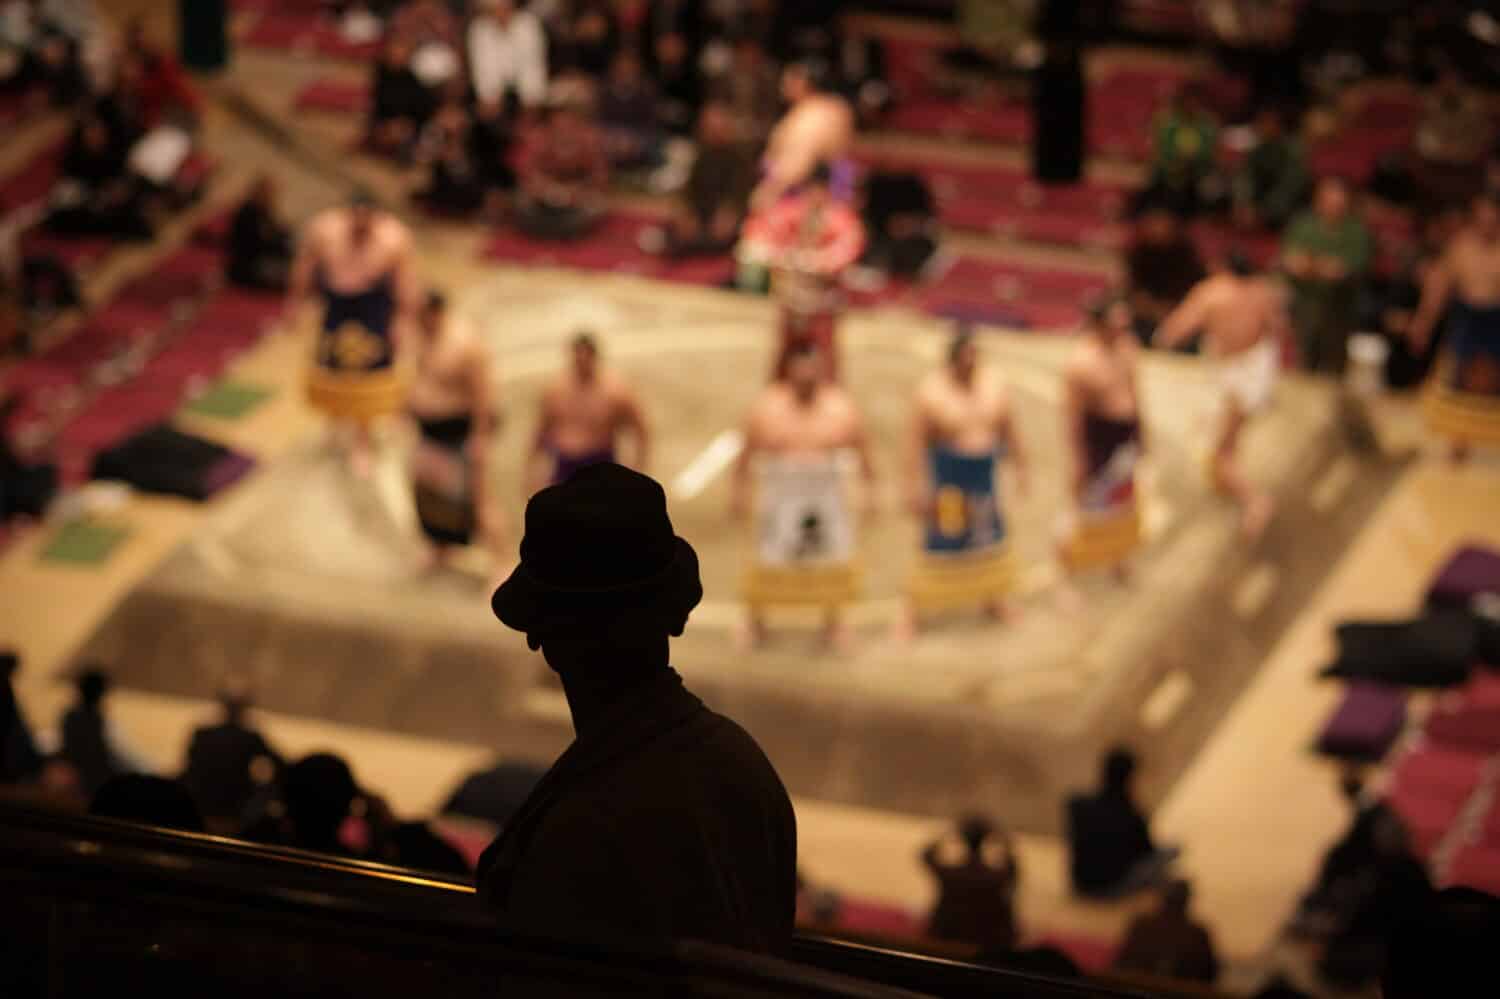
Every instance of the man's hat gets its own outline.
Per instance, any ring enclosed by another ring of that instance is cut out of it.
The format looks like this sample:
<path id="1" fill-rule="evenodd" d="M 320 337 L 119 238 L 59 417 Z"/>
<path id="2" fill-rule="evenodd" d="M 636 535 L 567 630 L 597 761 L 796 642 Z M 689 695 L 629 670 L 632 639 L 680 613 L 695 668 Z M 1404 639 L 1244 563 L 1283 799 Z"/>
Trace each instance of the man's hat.
<path id="1" fill-rule="evenodd" d="M 654 479 L 612 462 L 582 468 L 566 481 L 539 491 L 527 504 L 520 565 L 493 593 L 491 604 L 496 617 L 510 628 L 540 638 L 567 630 L 613 631 L 617 625 L 681 635 L 689 613 L 703 597 L 697 556 L 691 545 L 676 535 L 668 515 L 664 490 Z"/>

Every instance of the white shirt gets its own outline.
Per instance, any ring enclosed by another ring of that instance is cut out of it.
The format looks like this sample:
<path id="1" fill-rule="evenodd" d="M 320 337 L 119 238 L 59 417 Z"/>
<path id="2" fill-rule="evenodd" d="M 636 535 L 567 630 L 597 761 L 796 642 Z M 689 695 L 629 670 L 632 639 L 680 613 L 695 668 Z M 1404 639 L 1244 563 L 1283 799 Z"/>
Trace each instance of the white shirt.
<path id="1" fill-rule="evenodd" d="M 504 26 L 493 16 L 479 16 L 473 20 L 468 31 L 467 43 L 472 83 L 478 99 L 485 103 L 501 101 L 508 89 L 515 88 L 522 104 L 529 107 L 541 104 L 546 96 L 547 82 L 546 42 L 539 22 L 530 11 L 516 11 Z"/>

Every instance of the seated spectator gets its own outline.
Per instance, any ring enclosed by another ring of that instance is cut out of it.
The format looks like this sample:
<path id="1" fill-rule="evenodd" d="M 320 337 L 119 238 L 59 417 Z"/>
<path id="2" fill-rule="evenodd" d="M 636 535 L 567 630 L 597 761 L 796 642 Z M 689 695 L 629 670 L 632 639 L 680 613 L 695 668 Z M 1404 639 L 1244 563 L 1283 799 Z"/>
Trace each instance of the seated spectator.
<path id="1" fill-rule="evenodd" d="M 515 0 L 476 0 L 474 16 L 468 29 L 467 50 L 471 85 L 477 104 L 498 106 L 510 114 L 519 109 L 533 110 L 541 107 L 547 97 L 548 71 L 546 38 L 539 20 L 531 11 L 518 10 Z"/>
<path id="2" fill-rule="evenodd" d="M 32 730 L 15 694 L 14 679 L 20 664 L 19 655 L 12 650 L 2 650 L 0 654 L 0 784 L 6 785 L 34 781 L 41 773 L 44 760 L 38 749 Z"/>
<path id="3" fill-rule="evenodd" d="M 1191 889 L 1185 880 L 1173 880 L 1162 889 L 1159 908 L 1138 916 L 1131 922 L 1114 962 L 1114 970 L 1212 985 L 1219 975 L 1219 964 L 1210 934 L 1202 925 L 1193 920 L 1189 912 Z"/>
<path id="4" fill-rule="evenodd" d="M 639 58 L 632 50 L 620 50 L 611 64 L 608 77 L 599 89 L 598 114 L 611 164 L 618 168 L 629 169 L 659 165 L 662 157 L 663 132 L 658 118 L 659 100 L 654 84 L 643 75 Z"/>
<path id="5" fill-rule="evenodd" d="M 131 240 L 149 240 L 155 231 L 146 213 L 146 197 L 140 181 L 128 168 L 129 146 L 121 134 L 93 111 L 85 113 L 75 126 L 65 148 L 60 171 L 60 181 L 52 195 L 53 207 L 47 222 L 50 228 L 65 234 L 102 235 Z"/>
<path id="6" fill-rule="evenodd" d="M 725 254 L 733 248 L 747 209 L 750 191 L 755 181 L 756 164 L 752 147 L 739 140 L 727 106 L 711 102 L 705 105 L 700 115 L 697 154 L 676 211 L 666 227 L 649 231 L 642 237 L 644 249 L 673 257 Z"/>
<path id="7" fill-rule="evenodd" d="M 570 70 L 584 74 L 596 80 L 602 79 L 610 72 L 621 49 L 621 34 L 619 22 L 609 0 L 571 0 L 563 16 L 558 41 L 563 57 L 560 61 Z"/>
<path id="8" fill-rule="evenodd" d="M 426 87 L 441 86 L 458 77 L 461 66 L 461 25 L 451 5 L 444 0 L 409 0 L 391 17 L 386 30 L 386 38 L 402 37 L 410 48 L 410 66 L 417 79 Z"/>
<path id="9" fill-rule="evenodd" d="M 781 96 L 778 70 L 757 38 L 745 34 L 734 41 L 729 68 L 716 81 L 711 92 L 714 99 L 725 104 L 733 116 L 741 139 L 759 144 L 768 138 L 781 110 Z"/>
<path id="10" fill-rule="evenodd" d="M 1154 146 L 1147 183 L 1139 199 L 1158 199 L 1183 215 L 1194 215 L 1200 210 L 1203 200 L 1203 187 L 1215 170 L 1218 136 L 1217 123 L 1205 108 L 1199 86 L 1185 83 L 1176 93 L 1167 107 L 1156 116 Z"/>
<path id="11" fill-rule="evenodd" d="M 0 333 L 0 348 L 14 345 L 27 346 L 30 330 L 52 318 L 57 312 L 79 306 L 81 300 L 76 279 L 67 266 L 53 254 L 26 251 L 22 242 L 23 235 L 48 214 L 43 201 L 37 201 L 0 216 L 0 301 L 7 305 L 6 315 L 15 325 L 13 329 Z"/>
<path id="12" fill-rule="evenodd" d="M 1403 254 L 1393 272 L 1387 275 L 1373 274 L 1367 282 L 1360 309 L 1359 329 L 1379 332 L 1390 348 L 1385 373 L 1387 384 L 1394 389 L 1413 389 L 1426 379 L 1440 346 L 1440 337 L 1430 338 L 1421 349 L 1413 345 L 1411 331 L 1423 288 L 1433 267 L 1433 259 L 1414 249 Z"/>
<path id="13" fill-rule="evenodd" d="M 277 217 L 277 187 L 270 175 L 262 175 L 251 190 L 250 194 L 234 213 L 227 236 L 226 255 L 226 275 L 231 282 L 250 289 L 280 292 L 286 290 L 293 251 L 291 231 Z"/>
<path id="14" fill-rule="evenodd" d="M 936 203 L 925 181 L 916 173 L 874 172 L 865 182 L 863 216 L 868 242 L 861 264 L 886 274 L 905 279 L 912 279 L 922 272 L 937 250 L 940 230 L 936 214 Z"/>
<path id="15" fill-rule="evenodd" d="M 547 769 L 528 762 L 500 760 L 486 769 L 469 774 L 448 798 L 442 809 L 443 814 L 462 815 L 487 821 L 502 828 L 530 793 Z"/>
<path id="16" fill-rule="evenodd" d="M 700 61 L 704 40 L 700 15 L 693 9 L 698 5 L 688 0 L 653 0 L 641 38 L 643 61 L 648 77 L 655 82 L 662 99 L 659 117 L 666 130 L 676 135 L 687 135 L 692 132 L 704 95 Z"/>
<path id="17" fill-rule="evenodd" d="M 24 461 L 13 449 L 3 430 L 9 425 L 11 412 L 18 400 L 12 398 L 0 398 L 0 526 L 8 527 L 42 517 L 58 490 L 59 474 L 56 466 L 48 463 L 34 464 Z"/>
<path id="18" fill-rule="evenodd" d="M 112 777 L 103 784 L 93 796 L 89 809 L 90 815 L 191 832 L 203 832 L 206 828 L 192 797 L 179 781 L 155 776 L 131 774 Z"/>
<path id="19" fill-rule="evenodd" d="M 432 830 L 428 823 L 419 821 L 399 822 L 385 833 L 381 853 L 375 858 L 394 865 L 423 871 L 467 877 L 472 874 L 472 869 L 460 851 Z"/>
<path id="20" fill-rule="evenodd" d="M 544 122 L 526 141 L 518 173 L 519 195 L 516 213 L 517 227 L 534 238 L 548 240 L 575 240 L 591 232 L 604 217 L 604 196 L 609 177 L 609 167 L 602 136 L 576 99 L 567 99 L 550 109 Z"/>
<path id="21" fill-rule="evenodd" d="M 264 814 L 248 823 L 243 835 L 253 840 L 337 855 L 354 854 L 340 839 L 341 830 L 360 794 L 347 763 L 331 753 L 316 753 L 304 757 L 283 770 L 278 787 L 279 797 Z"/>
<path id="22" fill-rule="evenodd" d="M 1257 113 L 1254 124 L 1255 143 L 1235 173 L 1231 185 L 1232 207 L 1235 223 L 1244 228 L 1267 228 L 1279 231 L 1302 206 L 1309 192 L 1310 182 L 1304 150 L 1300 139 L 1287 128 L 1285 111 L 1268 106 Z"/>
<path id="23" fill-rule="evenodd" d="M 1126 254 L 1126 275 L 1129 301 L 1136 319 L 1137 335 L 1146 343 L 1156 328 L 1207 273 L 1197 248 L 1181 216 L 1160 200 L 1144 205 L 1135 222 L 1133 236 Z"/>
<path id="24" fill-rule="evenodd" d="M 218 695 L 223 716 L 217 723 L 197 728 L 190 738 L 181 780 L 207 822 L 218 831 L 235 833 L 245 821 L 249 804 L 260 786 L 272 782 L 281 766 L 280 758 L 248 720 L 252 699 L 248 686 L 240 681 L 225 684 Z"/>
<path id="25" fill-rule="evenodd" d="M 1070 873 L 1073 890 L 1081 896 L 1105 899 L 1124 897 L 1163 883 L 1178 852 L 1175 848 L 1159 848 L 1153 843 L 1146 820 L 1133 799 L 1132 785 L 1137 763 L 1134 754 L 1119 747 L 1109 752 L 1103 760 L 1101 788 L 1093 794 L 1073 796 L 1068 802 L 1066 821 L 1070 860 Z"/>
<path id="26" fill-rule="evenodd" d="M 109 677 L 99 669 L 89 668 L 79 673 L 76 679 L 78 701 L 63 714 L 61 722 L 61 747 L 57 755 L 77 772 L 79 789 L 90 799 L 110 778 L 140 769 L 132 764 L 111 735 L 103 707 L 104 699 L 110 687 Z"/>
<path id="27" fill-rule="evenodd" d="M 1299 932 L 1320 935 L 1347 922 L 1360 899 L 1364 884 L 1378 866 L 1379 854 L 1376 843 L 1376 832 L 1383 823 L 1401 824 L 1401 819 L 1384 802 L 1367 800 L 1362 780 L 1350 773 L 1341 779 L 1340 790 L 1350 810 L 1349 825 L 1341 836 L 1325 853 L 1315 882 L 1300 904 L 1295 921 Z"/>
<path id="28" fill-rule="evenodd" d="M 1009 837 L 981 816 L 969 816 L 959 821 L 955 833 L 926 846 L 921 856 L 924 864 L 938 881 L 938 900 L 928 921 L 927 936 L 936 939 L 968 943 L 987 948 L 1014 949 L 1018 938 L 1014 904 L 1019 874 L 1013 845 Z"/>
<path id="29" fill-rule="evenodd" d="M 56 3 L 49 4 L 39 0 L 9 0 L 0 6 L 0 92 L 21 92 L 35 87 L 43 89 L 53 104 L 61 106 L 82 98 L 88 90 L 88 80 L 82 56 L 82 38 L 76 33 L 77 25 L 57 16 Z"/>
<path id="30" fill-rule="evenodd" d="M 472 215 L 484 207 L 487 194 L 486 178 L 475 156 L 474 124 L 460 93 L 450 93 L 422 131 L 417 148 L 417 161 L 428 168 L 427 184 L 417 195 L 431 210 L 441 214 L 458 217 Z"/>
<path id="31" fill-rule="evenodd" d="M 1291 284 L 1291 317 L 1299 340 L 1304 368 L 1318 372 L 1342 372 L 1345 363 L 1346 343 L 1357 322 L 1360 290 L 1373 255 L 1373 240 L 1363 221 L 1352 211 L 1350 190 L 1344 180 L 1328 176 L 1318 183 L 1312 208 L 1293 219 L 1284 236 L 1282 264 Z"/>
<path id="32" fill-rule="evenodd" d="M 559 486 L 537 492 L 526 509 L 522 564 L 492 595 L 492 609 L 559 673 L 578 736 L 480 858 L 476 880 L 481 898 L 505 924 L 536 933 L 663 942 L 689 937 L 754 951 L 775 951 L 790 943 L 796 902 L 796 833 L 793 806 L 777 774 L 753 739 L 735 723 L 703 706 L 668 665 L 670 638 L 681 635 L 702 593 L 697 557 L 686 541 L 675 536 L 661 485 L 618 464 L 604 463 L 583 469 Z"/>
<path id="33" fill-rule="evenodd" d="M 1410 913 L 1423 911 L 1432 899 L 1432 885 L 1424 866 L 1413 853 L 1405 827 L 1392 812 L 1375 818 L 1370 832 L 1373 860 L 1364 877 L 1350 887 L 1354 890 L 1345 908 L 1346 916 L 1327 940 L 1317 967 L 1321 975 L 1332 986 L 1353 990 L 1374 982 L 1383 967 L 1388 946 Z"/>
<path id="34" fill-rule="evenodd" d="M 202 102 L 188 75 L 171 52 L 152 43 L 145 32 L 143 23 L 136 18 L 127 25 L 119 70 L 125 77 L 121 85 L 130 88 L 143 127 L 148 130 L 170 123 L 186 127 L 196 122 L 201 111 Z"/>
<path id="35" fill-rule="evenodd" d="M 1420 204 L 1430 213 L 1466 206 L 1481 190 L 1485 182 L 1486 168 L 1495 144 L 1495 130 L 1488 99 L 1483 94 L 1470 88 L 1453 68 L 1447 67 L 1426 97 L 1414 137 L 1414 171 Z"/>
<path id="36" fill-rule="evenodd" d="M 1382 999 L 1424 999 L 1440 995 L 1449 999 L 1479 999 L 1493 992 L 1495 980 L 1495 945 L 1500 939 L 1500 899 L 1469 887 L 1450 887 L 1432 897 L 1428 904 L 1406 913 L 1391 940 L 1381 979 Z"/>
<path id="37" fill-rule="evenodd" d="M 403 36 L 391 32 L 383 45 L 380 59 L 375 63 L 366 143 L 376 151 L 404 162 L 411 157 L 419 133 L 433 111 L 433 94 L 411 68 L 412 46 Z"/>

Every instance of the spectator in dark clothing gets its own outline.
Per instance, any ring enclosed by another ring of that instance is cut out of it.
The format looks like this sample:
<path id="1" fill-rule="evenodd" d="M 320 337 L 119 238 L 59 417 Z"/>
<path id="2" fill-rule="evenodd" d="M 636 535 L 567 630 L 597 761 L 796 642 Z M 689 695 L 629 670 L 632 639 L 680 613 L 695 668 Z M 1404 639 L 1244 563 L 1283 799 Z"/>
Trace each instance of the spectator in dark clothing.
<path id="1" fill-rule="evenodd" d="M 632 50 L 619 51 L 610 66 L 608 77 L 599 89 L 597 112 L 610 162 L 616 167 L 628 169 L 659 165 L 662 155 L 663 131 L 658 117 L 659 96 L 653 83 L 643 75 L 639 58 Z"/>
<path id="2" fill-rule="evenodd" d="M 376 151 L 403 161 L 411 156 L 420 131 L 433 111 L 433 95 L 411 69 L 412 46 L 407 39 L 397 33 L 389 33 L 383 47 L 381 57 L 374 67 L 367 137 L 367 144 Z"/>
<path id="3" fill-rule="evenodd" d="M 1045 41 L 1043 58 L 1034 71 L 1032 90 L 1032 162 L 1033 176 L 1042 183 L 1075 184 L 1080 181 L 1086 156 L 1086 127 L 1087 91 L 1084 76 L 1082 47 L 1078 38 L 1064 34 Z"/>
<path id="4" fill-rule="evenodd" d="M 41 517 L 57 491 L 59 479 L 57 466 L 49 463 L 34 464 L 25 461 L 14 452 L 3 430 L 8 426 L 11 411 L 17 403 L 15 398 L 0 399 L 0 525 L 8 526 L 16 519 Z"/>
<path id="5" fill-rule="evenodd" d="M 1468 887 L 1450 887 L 1434 895 L 1426 906 L 1406 913 L 1391 942 L 1381 979 L 1383 999 L 1425 999 L 1442 995 L 1445 999 L 1480 999 L 1493 994 L 1496 981 L 1495 946 L 1500 940 L 1500 899 Z"/>
<path id="6" fill-rule="evenodd" d="M 226 275 L 230 281 L 247 288 L 279 292 L 286 290 L 293 250 L 291 232 L 279 219 L 276 212 L 277 192 L 275 182 L 267 175 L 262 175 L 256 182 L 249 195 L 234 213 L 227 237 L 226 256 Z"/>
<path id="7" fill-rule="evenodd" d="M 143 23 L 136 18 L 126 27 L 120 71 L 127 81 L 144 127 L 149 129 L 170 121 L 185 125 L 196 121 L 201 111 L 201 100 L 189 77 L 173 54 L 153 44 L 146 35 Z"/>
<path id="8" fill-rule="evenodd" d="M 351 852 L 340 839 L 340 833 L 360 792 L 346 762 L 332 753 L 316 753 L 304 757 L 286 768 L 279 783 L 279 807 L 269 807 L 265 814 L 247 824 L 244 836 L 253 840 L 343 856 Z"/>
<path id="9" fill-rule="evenodd" d="M 1304 148 L 1298 136 L 1288 129 L 1285 111 L 1269 106 L 1258 112 L 1255 119 L 1255 143 L 1236 172 L 1231 185 L 1233 215 L 1237 224 L 1245 228 L 1266 228 L 1280 231 L 1305 202 L 1311 186 Z"/>
<path id="10" fill-rule="evenodd" d="M 270 783 L 277 775 L 281 760 L 259 732 L 248 724 L 247 716 L 251 705 L 250 691 L 242 684 L 226 684 L 219 697 L 223 717 L 216 723 L 196 729 L 190 739 L 181 780 L 207 820 L 226 831 L 236 831 L 246 818 L 247 808 L 260 785 Z"/>
<path id="11" fill-rule="evenodd" d="M 179 781 L 155 776 L 131 774 L 112 777 L 102 785 L 94 795 L 88 811 L 91 815 L 192 832 L 204 832 L 205 825 L 191 795 Z"/>
<path id="12" fill-rule="evenodd" d="M 485 204 L 488 188 L 485 174 L 475 156 L 474 123 L 460 93 L 450 93 L 442 105 L 422 130 L 416 153 L 417 159 L 429 169 L 426 186 L 416 195 L 433 211 L 456 217 L 466 217 L 478 212 Z"/>
<path id="13" fill-rule="evenodd" d="M 1152 199 L 1164 201 L 1181 214 L 1194 216 L 1203 204 L 1203 186 L 1215 169 L 1218 139 L 1218 125 L 1206 108 L 1201 90 L 1197 85 L 1187 84 L 1180 88 L 1166 108 L 1158 113 L 1154 126 L 1155 136 L 1153 154 L 1146 186 L 1137 197 L 1138 203 Z"/>
<path id="14" fill-rule="evenodd" d="M 61 725 L 62 743 L 58 756 L 76 771 L 79 788 L 90 799 L 105 782 L 132 769 L 112 744 L 103 708 L 103 702 L 111 684 L 107 675 L 100 670 L 91 668 L 79 673 L 76 682 L 78 701 L 64 714 Z"/>
<path id="15" fill-rule="evenodd" d="M 697 154 L 676 213 L 665 228 L 648 232 L 642 238 L 645 249 L 673 257 L 726 254 L 734 245 L 747 210 L 757 166 L 752 148 L 737 138 L 733 120 L 727 106 L 710 101 L 700 113 Z"/>
<path id="16" fill-rule="evenodd" d="M 1375 816 L 1370 834 L 1374 861 L 1351 885 L 1344 918 L 1327 941 L 1317 968 L 1326 981 L 1341 988 L 1356 989 L 1374 981 L 1384 965 L 1388 944 L 1409 914 L 1423 910 L 1431 902 L 1432 886 L 1424 865 L 1412 852 L 1405 827 L 1393 813 Z"/>
<path id="17" fill-rule="evenodd" d="M 1431 337 L 1421 349 L 1414 347 L 1409 333 L 1432 262 L 1431 258 L 1414 251 L 1405 255 L 1392 274 L 1374 273 L 1367 282 L 1361 299 L 1359 329 L 1378 331 L 1390 348 L 1385 371 L 1386 381 L 1393 389 L 1409 389 L 1420 385 L 1426 378 L 1441 346 L 1441 337 Z"/>
<path id="18" fill-rule="evenodd" d="M 918 275 L 937 251 L 940 228 L 936 216 L 936 203 L 925 181 L 916 173 L 875 172 L 866 180 L 863 216 L 868 242 L 861 263 L 891 275 L 909 279 Z"/>
<path id="19" fill-rule="evenodd" d="M 1163 888 L 1160 908 L 1136 917 L 1131 923 L 1114 962 L 1115 970 L 1212 985 L 1219 975 L 1219 964 L 1210 933 L 1191 918 L 1189 911 L 1191 891 L 1187 882 L 1176 879 Z"/>
<path id="20" fill-rule="evenodd" d="M 547 240 L 574 240 L 591 232 L 604 217 L 603 198 L 610 171 L 602 134 L 575 103 L 562 103 L 550 110 L 545 124 L 534 132 L 524 149 L 518 178 L 520 189 L 516 215 L 517 226 L 530 237 Z"/>
<path id="21" fill-rule="evenodd" d="M 443 814 L 463 815 L 487 821 L 502 828 L 515 811 L 524 802 L 546 769 L 530 763 L 502 761 L 489 768 L 469 775 L 453 793 L 443 807 Z"/>
<path id="22" fill-rule="evenodd" d="M 1126 271 L 1129 297 L 1137 323 L 1137 333 L 1145 343 L 1159 324 L 1207 274 L 1198 251 L 1180 216 L 1162 202 L 1154 202 L 1145 206 L 1134 227 L 1134 234 L 1126 255 Z"/>
<path id="23" fill-rule="evenodd" d="M 114 236 L 122 239 L 143 240 L 152 238 L 153 228 L 146 215 L 145 195 L 139 180 L 128 170 L 127 159 L 134 139 L 123 125 L 114 126 L 98 112 L 87 112 L 76 125 L 68 141 L 62 160 L 59 183 L 53 191 L 53 206 L 47 225 L 56 231 L 69 234 Z"/>
<path id="24" fill-rule="evenodd" d="M 462 854 L 452 845 L 434 832 L 427 823 L 418 821 L 398 823 L 384 834 L 385 853 L 379 858 L 395 865 L 418 870 L 468 877 L 473 872 Z"/>
<path id="25" fill-rule="evenodd" d="M 1066 821 L 1072 886 L 1079 895 L 1098 898 L 1120 898 L 1162 883 L 1178 851 L 1174 848 L 1158 848 L 1152 841 L 1146 820 L 1133 800 L 1132 783 L 1137 764 L 1134 755 L 1125 749 L 1114 749 L 1105 756 L 1102 771 L 1102 786 L 1095 794 L 1074 796 L 1068 802 Z"/>
<path id="26" fill-rule="evenodd" d="M 655 81 L 661 95 L 660 119 L 665 127 L 674 134 L 685 135 L 692 131 L 704 95 L 699 63 L 703 44 L 701 16 L 696 9 L 699 5 L 691 0 L 658 0 L 652 3 L 641 32 L 642 60 L 649 78 Z"/>
<path id="27" fill-rule="evenodd" d="M 481 858 L 477 878 L 482 899 L 506 922 L 536 932 L 591 933 L 659 941 L 694 938 L 756 951 L 774 951 L 790 941 L 796 902 L 796 829 L 791 802 L 775 771 L 753 739 L 734 722 L 707 709 L 669 666 L 669 638 L 681 635 L 702 593 L 696 556 L 689 544 L 674 534 L 661 485 L 620 465 L 607 463 L 586 467 L 561 484 L 541 491 L 527 505 L 520 567 L 495 592 L 491 604 L 501 622 L 521 632 L 560 675 L 578 736 Z"/>
<path id="28" fill-rule="evenodd" d="M 981 816 L 969 816 L 958 822 L 956 841 L 950 836 L 928 845 L 921 854 L 923 863 L 938 881 L 938 900 L 928 922 L 927 935 L 935 939 L 969 943 L 988 948 L 1013 949 L 1018 939 L 1014 902 L 1019 876 L 1018 866 L 1010 838 Z"/>
<path id="29" fill-rule="evenodd" d="M 769 135 L 782 110 L 780 76 L 774 63 L 755 36 L 745 35 L 734 40 L 729 68 L 715 83 L 712 89 L 713 97 L 727 106 L 735 119 L 740 138 L 748 142 L 763 143 Z"/>
<path id="30" fill-rule="evenodd" d="M 19 657 L 14 651 L 0 651 L 0 784 L 13 784 L 32 781 L 42 771 L 43 759 L 37 748 L 32 731 L 15 695 L 13 678 L 19 667 Z"/>
<path id="31" fill-rule="evenodd" d="M 1350 824 L 1342 836 L 1325 853 L 1316 882 L 1301 903 L 1295 923 L 1305 932 L 1324 932 L 1330 927 L 1341 925 L 1349 918 L 1351 906 L 1359 900 L 1363 882 L 1369 872 L 1378 865 L 1379 858 L 1375 841 L 1375 832 L 1379 823 L 1399 820 L 1383 801 L 1365 801 L 1362 781 L 1354 775 L 1346 775 L 1341 782 L 1341 791 L 1351 810 Z"/>
<path id="32" fill-rule="evenodd" d="M 572 0 L 571 7 L 563 19 L 557 40 L 563 55 L 561 61 L 564 66 L 597 80 L 603 78 L 608 72 L 621 46 L 621 34 L 619 22 L 608 0 Z"/>

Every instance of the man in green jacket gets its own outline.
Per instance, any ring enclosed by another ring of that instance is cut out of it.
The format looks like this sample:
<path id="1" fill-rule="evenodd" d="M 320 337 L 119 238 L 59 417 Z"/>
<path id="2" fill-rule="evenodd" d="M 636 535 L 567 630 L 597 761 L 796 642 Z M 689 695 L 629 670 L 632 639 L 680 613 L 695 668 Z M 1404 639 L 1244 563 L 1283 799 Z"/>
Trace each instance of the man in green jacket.
<path id="1" fill-rule="evenodd" d="M 1317 184 L 1312 209 L 1295 218 L 1284 234 L 1282 264 L 1292 286 L 1291 315 L 1300 343 L 1303 367 L 1311 371 L 1338 373 L 1344 369 L 1346 342 L 1357 321 L 1358 296 L 1373 254 L 1373 240 L 1363 221 L 1352 211 L 1348 183 L 1337 177 L 1326 177 Z"/>
<path id="2" fill-rule="evenodd" d="M 1243 228 L 1281 229 L 1303 205 L 1309 191 L 1310 182 L 1303 145 L 1295 133 L 1289 130 L 1285 111 L 1268 106 L 1257 113 L 1254 125 L 1256 144 L 1248 153 L 1233 177 L 1231 190 L 1235 222 Z"/>

